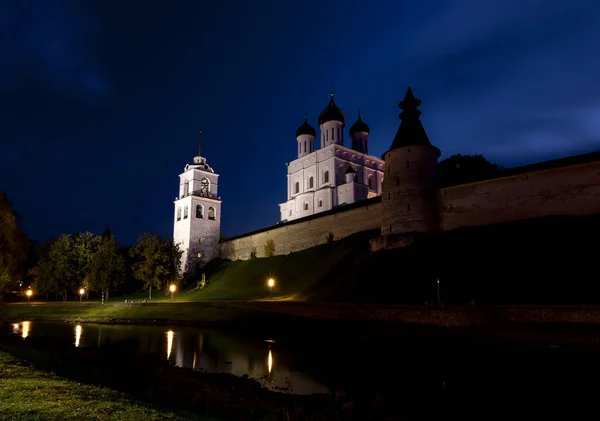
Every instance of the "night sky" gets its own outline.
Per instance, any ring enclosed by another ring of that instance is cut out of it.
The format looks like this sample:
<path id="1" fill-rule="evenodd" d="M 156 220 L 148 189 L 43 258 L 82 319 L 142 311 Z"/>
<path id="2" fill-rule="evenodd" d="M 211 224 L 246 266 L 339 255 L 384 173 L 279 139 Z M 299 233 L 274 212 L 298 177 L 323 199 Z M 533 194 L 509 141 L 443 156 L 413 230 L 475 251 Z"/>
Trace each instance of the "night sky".
<path id="1" fill-rule="evenodd" d="M 357 107 L 371 128 L 370 153 L 379 157 L 391 143 L 399 123 L 397 106 L 409 84 L 421 100 L 422 120 L 433 144 L 441 148 L 442 159 L 456 153 L 480 153 L 500 164 L 510 166 L 595 150 L 600 146 L 600 0 L 584 0 L 342 1 L 132 1 L 25 0 L 0 2 L 0 185 L 21 215 L 27 236 L 42 241 L 65 232 L 91 231 L 100 234 L 107 223 L 122 244 L 131 245 L 144 230 L 171 237 L 173 222 L 173 201 L 178 191 L 178 175 L 196 154 L 199 129 L 204 130 L 204 155 L 220 177 L 223 234 L 231 236 L 275 224 L 279 217 L 278 204 L 286 199 L 286 163 L 296 157 L 295 131 L 306 112 L 312 126 L 327 103 L 332 83 L 337 103 L 345 112 L 350 126 L 355 120 Z"/>

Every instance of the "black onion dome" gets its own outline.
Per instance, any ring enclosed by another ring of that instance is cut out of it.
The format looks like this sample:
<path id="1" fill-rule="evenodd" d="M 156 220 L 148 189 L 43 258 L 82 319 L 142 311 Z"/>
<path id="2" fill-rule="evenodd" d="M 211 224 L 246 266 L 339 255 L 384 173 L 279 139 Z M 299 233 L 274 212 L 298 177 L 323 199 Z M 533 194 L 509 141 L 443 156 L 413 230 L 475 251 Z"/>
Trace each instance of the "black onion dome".
<path id="1" fill-rule="evenodd" d="M 318 120 L 318 124 L 321 125 L 329 121 L 340 121 L 344 126 L 346 122 L 345 115 L 341 109 L 335 104 L 334 99 L 333 92 L 330 96 L 330 101 L 326 108 L 322 110 L 319 116 Z"/>
<path id="2" fill-rule="evenodd" d="M 370 133 L 370 129 L 368 125 L 361 119 L 360 113 L 359 111 L 358 116 L 356 122 L 351 126 L 350 130 L 350 134 L 353 134 L 359 132 L 363 132 Z"/>
<path id="3" fill-rule="evenodd" d="M 316 137 L 316 131 L 307 121 L 307 117 L 305 116 L 303 124 L 296 130 L 296 137 L 298 137 L 302 135 L 310 135 L 314 137 Z"/>
<path id="4" fill-rule="evenodd" d="M 350 165 L 349 165 L 345 172 L 345 174 L 353 173 L 357 173 L 356 172 L 352 166 Z"/>

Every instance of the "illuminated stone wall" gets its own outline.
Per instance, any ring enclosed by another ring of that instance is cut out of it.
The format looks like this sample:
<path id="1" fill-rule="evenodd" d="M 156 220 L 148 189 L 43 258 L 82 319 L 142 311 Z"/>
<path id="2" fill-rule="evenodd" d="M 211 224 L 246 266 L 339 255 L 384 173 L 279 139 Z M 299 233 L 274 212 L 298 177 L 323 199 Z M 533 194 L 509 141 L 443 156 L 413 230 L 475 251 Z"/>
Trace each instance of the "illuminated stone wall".
<path id="1" fill-rule="evenodd" d="M 461 227 L 487 225 L 530 218 L 557 215 L 588 215 L 600 213 L 600 161 L 534 172 L 497 179 L 445 188 L 438 191 L 438 204 L 440 229 L 446 231 Z"/>
<path id="2" fill-rule="evenodd" d="M 585 215 L 600 214 L 600 161 L 555 168 L 485 181 L 449 187 L 438 190 L 437 195 L 439 230 L 446 231 L 468 226 L 479 226 L 553 215 Z M 383 202 L 387 198 L 385 190 L 383 196 L 342 208 L 234 238 L 219 245 L 220 257 L 233 260 L 248 259 L 252 250 L 256 250 L 258 258 L 264 256 L 264 246 L 268 239 L 273 239 L 277 255 L 303 250 L 325 243 L 330 232 L 334 234 L 334 239 L 339 239 L 361 231 L 381 228 Z M 407 234 L 413 226 L 408 214 L 405 225 Z M 404 207 L 398 205 L 398 215 L 404 212 Z"/>
<path id="3" fill-rule="evenodd" d="M 380 228 L 380 216 L 381 202 L 379 198 L 364 201 L 361 206 L 348 206 L 347 209 L 340 208 L 336 211 L 330 211 L 325 213 L 260 231 L 243 236 L 234 238 L 219 245 L 220 255 L 223 259 L 238 260 L 248 260 L 252 251 L 256 249 L 257 257 L 264 257 L 264 247 L 269 238 L 275 242 L 275 255 L 283 255 L 302 250 L 326 243 L 330 232 L 334 235 L 334 241 L 361 231 L 376 229 Z"/>

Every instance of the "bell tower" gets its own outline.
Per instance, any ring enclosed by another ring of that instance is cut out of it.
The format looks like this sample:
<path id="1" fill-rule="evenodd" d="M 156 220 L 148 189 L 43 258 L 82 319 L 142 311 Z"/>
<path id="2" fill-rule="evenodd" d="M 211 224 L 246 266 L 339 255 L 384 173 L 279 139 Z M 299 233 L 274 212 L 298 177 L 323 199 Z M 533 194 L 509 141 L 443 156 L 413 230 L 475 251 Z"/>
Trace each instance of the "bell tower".
<path id="1" fill-rule="evenodd" d="M 181 273 L 185 275 L 193 272 L 206 264 L 216 256 L 220 237 L 221 200 L 218 194 L 218 175 L 207 163 L 206 158 L 202 156 L 202 132 L 200 132 L 198 155 L 193 158 L 193 164 L 186 165 L 183 172 L 179 176 L 179 193 L 174 202 L 174 229 L 173 233 L 174 242 L 179 244 L 182 251 Z"/>

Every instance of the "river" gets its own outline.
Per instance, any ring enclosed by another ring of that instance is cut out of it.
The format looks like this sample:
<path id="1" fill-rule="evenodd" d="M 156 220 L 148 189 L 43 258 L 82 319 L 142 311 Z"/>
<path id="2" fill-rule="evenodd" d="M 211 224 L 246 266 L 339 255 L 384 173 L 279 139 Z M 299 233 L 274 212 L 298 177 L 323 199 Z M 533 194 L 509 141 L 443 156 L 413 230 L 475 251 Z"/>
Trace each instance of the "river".
<path id="1" fill-rule="evenodd" d="M 492 391 L 500 389 L 513 392 L 530 390 L 559 392 L 594 384 L 600 373 L 600 360 L 598 352 L 551 345 L 540 346 L 517 344 L 504 340 L 458 339 L 443 335 L 421 336 L 405 333 L 383 336 L 327 332 L 271 336 L 185 327 L 83 324 L 33 321 L 23 321 L 19 323 L 5 323 L 0 326 L 4 335 L 16 335 L 26 342 L 32 337 L 58 339 L 77 348 L 121 344 L 122 352 L 136 355 L 155 354 L 167 359 L 175 365 L 199 371 L 232 373 L 240 376 L 245 374 L 260 381 L 268 387 L 298 394 L 328 393 L 343 395 L 349 391 L 368 390 L 370 394 L 393 389 L 407 396 L 441 392 L 462 394 L 472 392 Z"/>

